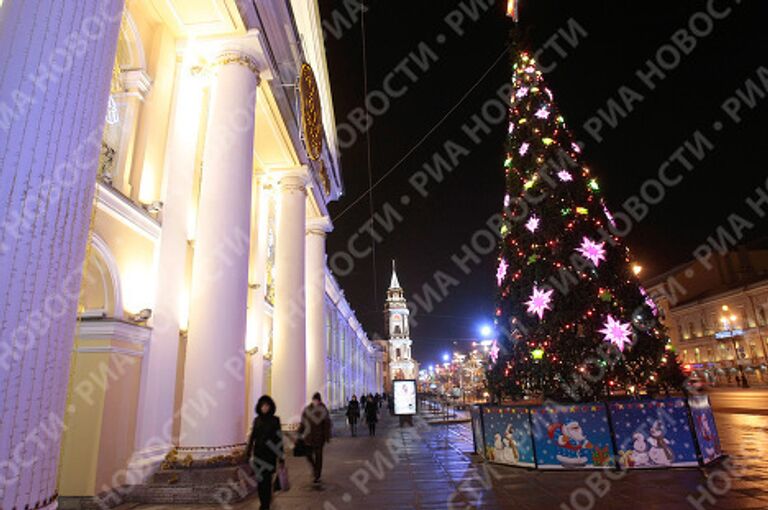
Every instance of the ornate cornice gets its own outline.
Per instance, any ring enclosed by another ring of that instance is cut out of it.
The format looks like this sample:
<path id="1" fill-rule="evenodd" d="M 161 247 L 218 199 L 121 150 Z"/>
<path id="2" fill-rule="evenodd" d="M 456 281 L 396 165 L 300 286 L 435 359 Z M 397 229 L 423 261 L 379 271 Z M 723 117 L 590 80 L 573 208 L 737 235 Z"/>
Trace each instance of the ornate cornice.
<path id="1" fill-rule="evenodd" d="M 136 205 L 113 188 L 102 183 L 97 183 L 97 207 L 103 210 L 134 230 L 138 233 L 153 241 L 158 241 L 160 234 L 160 223 L 145 210 Z"/>

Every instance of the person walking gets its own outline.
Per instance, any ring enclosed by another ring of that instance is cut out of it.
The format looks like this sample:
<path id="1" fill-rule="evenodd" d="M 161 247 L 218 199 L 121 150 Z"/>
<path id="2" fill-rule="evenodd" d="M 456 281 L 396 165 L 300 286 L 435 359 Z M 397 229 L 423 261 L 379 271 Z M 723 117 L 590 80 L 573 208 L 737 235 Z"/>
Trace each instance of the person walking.
<path id="1" fill-rule="evenodd" d="M 331 426 L 330 413 L 322 400 L 319 392 L 313 395 L 311 403 L 303 410 L 299 433 L 307 447 L 307 458 L 313 470 L 314 479 L 314 483 L 320 484 L 323 464 L 323 449 L 326 443 L 330 442 Z"/>
<path id="2" fill-rule="evenodd" d="M 378 406 L 374 400 L 372 396 L 369 395 L 366 404 L 365 410 L 366 422 L 368 425 L 369 432 L 369 436 L 375 436 L 376 428 L 376 424 L 378 420 Z"/>
<path id="3" fill-rule="evenodd" d="M 283 439 L 279 417 L 275 415 L 276 407 L 272 398 L 266 394 L 259 398 L 255 408 L 256 416 L 253 421 L 246 451 L 246 456 L 258 482 L 257 492 L 259 497 L 261 510 L 269 510 L 271 503 L 273 488 L 273 480 L 277 467 L 284 464 Z"/>
<path id="4" fill-rule="evenodd" d="M 353 395 L 352 398 L 348 404 L 346 414 L 350 428 L 352 437 L 357 435 L 357 424 L 360 417 L 360 404 L 357 399 L 356 395 Z"/>

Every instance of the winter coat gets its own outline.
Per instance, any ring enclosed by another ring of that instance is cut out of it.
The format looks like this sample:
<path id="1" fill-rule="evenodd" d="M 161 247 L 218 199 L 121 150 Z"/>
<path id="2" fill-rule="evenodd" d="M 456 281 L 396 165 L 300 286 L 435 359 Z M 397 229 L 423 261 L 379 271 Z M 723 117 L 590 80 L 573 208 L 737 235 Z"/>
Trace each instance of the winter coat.
<path id="1" fill-rule="evenodd" d="M 331 425 L 330 414 L 325 404 L 321 403 L 317 406 L 313 402 L 304 409 L 299 429 L 299 433 L 308 446 L 319 447 L 330 441 L 331 429 Z"/>
<path id="2" fill-rule="evenodd" d="M 346 415 L 349 419 L 358 419 L 360 416 L 360 403 L 356 400 L 351 400 L 348 404 Z"/>
<path id="3" fill-rule="evenodd" d="M 259 459 L 264 465 L 272 466 L 276 466 L 278 458 L 283 460 L 283 439 L 279 417 L 275 416 L 275 406 L 274 402 L 270 397 L 265 395 L 260 398 L 257 404 L 256 409 L 257 415 L 253 422 L 247 446 L 246 455 L 248 459 L 255 458 Z M 271 407 L 268 413 L 263 414 L 261 408 L 264 403 L 269 403 Z"/>
<path id="4" fill-rule="evenodd" d="M 374 400 L 369 400 L 367 404 L 365 409 L 366 419 L 367 423 L 374 423 L 378 421 L 378 407 Z"/>

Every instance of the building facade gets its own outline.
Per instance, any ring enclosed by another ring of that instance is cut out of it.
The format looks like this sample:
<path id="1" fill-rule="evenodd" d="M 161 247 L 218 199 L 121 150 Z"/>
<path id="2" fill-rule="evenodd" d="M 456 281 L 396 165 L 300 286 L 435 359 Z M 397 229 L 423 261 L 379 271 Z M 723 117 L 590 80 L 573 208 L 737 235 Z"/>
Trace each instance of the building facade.
<path id="1" fill-rule="evenodd" d="M 695 375 L 712 384 L 736 384 L 737 376 L 745 376 L 751 385 L 768 384 L 768 250 L 754 249 L 742 249 L 717 256 L 688 262 L 646 282 L 646 286 L 659 307 L 660 314 L 681 362 Z"/>
<path id="2" fill-rule="evenodd" d="M 403 290 L 399 282 L 396 272 L 394 260 L 390 285 L 386 297 L 385 310 L 387 329 L 389 336 L 389 353 L 388 357 L 389 375 L 389 382 L 400 379 L 417 379 L 418 373 L 418 366 L 412 355 L 412 340 L 410 339 L 409 312 Z"/>
<path id="3" fill-rule="evenodd" d="M 217 0 L 205 3 L 176 0 L 93 0 L 46 3 L 11 0 L 0 4 L 0 56 L 5 72 L 0 80 L 0 167 L 2 173 L 0 269 L 3 336 L 0 345 L 0 508 L 55 508 L 59 496 L 91 496 L 126 483 L 140 482 L 177 446 L 199 458 L 232 453 L 243 443 L 259 395 L 272 394 L 284 425 L 294 428 L 310 395 L 319 390 L 332 407 L 341 407 L 352 393 L 382 391 L 381 357 L 365 333 L 326 264 L 325 239 L 333 229 L 326 206 L 343 193 L 333 107 L 318 4 L 313 0 Z"/>

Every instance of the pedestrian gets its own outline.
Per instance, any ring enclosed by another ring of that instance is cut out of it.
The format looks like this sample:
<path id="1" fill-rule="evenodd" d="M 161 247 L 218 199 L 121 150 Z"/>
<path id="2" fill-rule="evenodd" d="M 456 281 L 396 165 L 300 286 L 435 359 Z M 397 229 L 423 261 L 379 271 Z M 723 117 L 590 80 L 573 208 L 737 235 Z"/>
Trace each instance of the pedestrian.
<path id="1" fill-rule="evenodd" d="M 369 436 L 375 436 L 376 428 L 376 424 L 378 420 L 378 408 L 376 403 L 372 396 L 369 395 L 365 409 L 366 421 L 368 425 L 369 431 Z"/>
<path id="2" fill-rule="evenodd" d="M 279 417 L 275 416 L 276 407 L 272 398 L 266 394 L 259 398 L 255 408 L 256 416 L 253 421 L 246 451 L 246 456 L 258 482 L 258 493 L 261 510 L 268 510 L 271 504 L 274 475 L 278 466 L 284 467 L 283 439 Z"/>
<path id="3" fill-rule="evenodd" d="M 303 410 L 299 433 L 307 447 L 307 459 L 312 467 L 314 478 L 314 483 L 319 484 L 321 480 L 322 469 L 323 465 L 323 449 L 326 443 L 330 442 L 331 426 L 330 413 L 322 400 L 319 392 L 313 395 L 311 403 Z"/>
<path id="4" fill-rule="evenodd" d="M 362 394 L 360 400 L 360 405 L 362 410 L 365 411 L 366 407 L 367 400 L 367 396 L 364 394 Z"/>
<path id="5" fill-rule="evenodd" d="M 353 395 L 352 398 L 348 404 L 346 414 L 350 428 L 351 433 L 352 437 L 357 435 L 357 424 L 360 417 L 360 404 L 357 399 L 356 395 Z"/>

